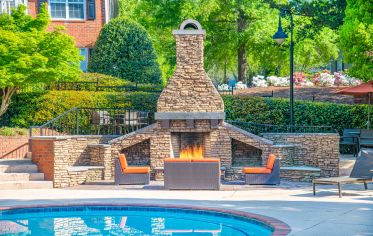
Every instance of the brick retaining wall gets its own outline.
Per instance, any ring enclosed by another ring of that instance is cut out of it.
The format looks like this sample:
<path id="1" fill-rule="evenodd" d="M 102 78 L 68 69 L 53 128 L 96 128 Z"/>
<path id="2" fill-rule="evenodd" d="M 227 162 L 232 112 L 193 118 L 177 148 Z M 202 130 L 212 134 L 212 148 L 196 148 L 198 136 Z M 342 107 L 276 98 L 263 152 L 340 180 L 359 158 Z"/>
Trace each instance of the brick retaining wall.
<path id="1" fill-rule="evenodd" d="M 29 137 L 27 136 L 0 136 L 0 159 L 18 159 L 25 158 L 27 154 L 28 150 L 28 146 L 26 145 L 28 142 Z"/>

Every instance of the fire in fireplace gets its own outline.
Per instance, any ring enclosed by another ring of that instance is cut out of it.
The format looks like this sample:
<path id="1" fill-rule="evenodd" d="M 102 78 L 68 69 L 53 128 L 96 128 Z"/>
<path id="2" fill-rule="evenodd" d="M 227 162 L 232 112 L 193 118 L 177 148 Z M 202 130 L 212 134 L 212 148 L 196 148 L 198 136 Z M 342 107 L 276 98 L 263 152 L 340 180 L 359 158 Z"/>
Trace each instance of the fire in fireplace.
<path id="1" fill-rule="evenodd" d="M 192 159 L 201 159 L 208 156 L 208 146 L 209 132 L 171 132 L 171 158 Z"/>
<path id="2" fill-rule="evenodd" d="M 185 159 L 189 160 L 193 159 L 194 160 L 199 159 L 203 159 L 203 146 L 201 145 L 195 145 L 191 146 L 188 146 L 180 151 L 180 159 Z"/>

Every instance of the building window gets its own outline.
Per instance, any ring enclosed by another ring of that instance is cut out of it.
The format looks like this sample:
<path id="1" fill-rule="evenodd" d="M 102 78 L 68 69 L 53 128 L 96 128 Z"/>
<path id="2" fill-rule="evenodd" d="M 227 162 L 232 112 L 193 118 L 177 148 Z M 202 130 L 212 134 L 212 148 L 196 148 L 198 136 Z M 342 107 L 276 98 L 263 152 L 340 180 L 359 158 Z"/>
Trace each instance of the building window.
<path id="1" fill-rule="evenodd" d="M 83 72 L 87 72 L 88 62 L 88 53 L 89 49 L 87 48 L 80 48 L 80 55 L 84 57 L 84 59 L 80 61 L 80 68 Z"/>
<path id="2" fill-rule="evenodd" d="M 49 9 L 50 7 L 51 17 L 53 19 L 85 19 L 85 0 L 50 0 Z"/>

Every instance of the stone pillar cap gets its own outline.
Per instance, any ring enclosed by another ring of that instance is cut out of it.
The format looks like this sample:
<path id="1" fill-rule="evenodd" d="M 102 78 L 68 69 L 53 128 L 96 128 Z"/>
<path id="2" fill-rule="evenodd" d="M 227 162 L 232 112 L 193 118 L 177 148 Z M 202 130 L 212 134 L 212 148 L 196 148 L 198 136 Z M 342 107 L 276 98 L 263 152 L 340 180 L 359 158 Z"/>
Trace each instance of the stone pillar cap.
<path id="1" fill-rule="evenodd" d="M 206 31 L 204 29 L 203 30 L 201 25 L 198 21 L 191 19 L 189 19 L 182 22 L 178 30 L 173 30 L 173 35 L 201 35 L 205 36 L 206 35 Z M 192 29 L 186 29 L 188 28 L 194 28 Z"/>

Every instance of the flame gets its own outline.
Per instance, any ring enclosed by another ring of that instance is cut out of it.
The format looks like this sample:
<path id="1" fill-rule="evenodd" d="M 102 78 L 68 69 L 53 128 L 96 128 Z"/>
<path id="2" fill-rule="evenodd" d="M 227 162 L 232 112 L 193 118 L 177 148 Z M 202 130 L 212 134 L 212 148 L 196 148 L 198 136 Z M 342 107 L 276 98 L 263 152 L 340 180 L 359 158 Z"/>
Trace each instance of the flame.
<path id="1" fill-rule="evenodd" d="M 180 151 L 180 158 L 183 159 L 190 159 L 188 160 L 195 159 L 203 159 L 203 148 L 201 144 L 201 146 L 197 145 L 192 145 L 194 146 L 189 147 L 191 146 L 185 148 Z"/>

